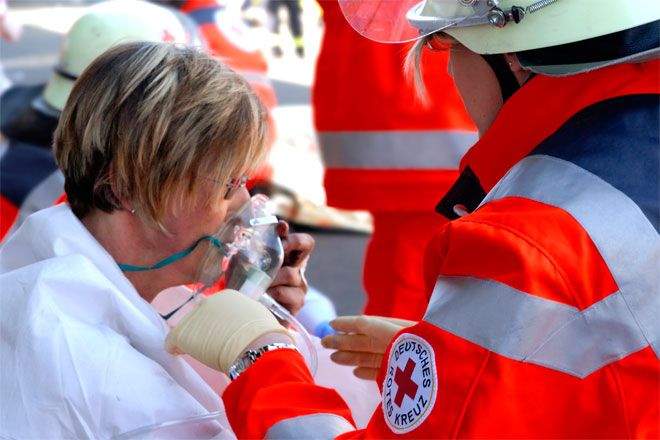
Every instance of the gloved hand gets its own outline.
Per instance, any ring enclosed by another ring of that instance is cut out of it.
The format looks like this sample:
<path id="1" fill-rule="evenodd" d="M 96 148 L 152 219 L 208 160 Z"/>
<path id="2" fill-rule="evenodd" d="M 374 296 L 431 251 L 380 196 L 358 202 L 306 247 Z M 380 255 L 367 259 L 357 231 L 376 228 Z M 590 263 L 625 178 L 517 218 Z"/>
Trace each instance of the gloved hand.
<path id="1" fill-rule="evenodd" d="M 248 347 L 255 339 L 270 333 L 280 333 L 285 335 L 294 343 L 293 339 L 286 329 L 280 325 L 272 314 L 261 304 L 234 290 L 224 290 L 214 295 L 204 299 L 170 331 L 165 341 L 167 351 L 171 353 L 186 353 L 213 369 L 226 373 L 231 365 Z"/>
<path id="2" fill-rule="evenodd" d="M 337 331 L 344 332 L 327 336 L 321 340 L 323 347 L 338 350 L 330 356 L 334 362 L 343 365 L 356 366 L 354 373 L 358 378 L 369 380 L 375 380 L 381 365 L 381 361 L 388 346 L 395 334 L 404 328 L 415 324 L 417 322 L 391 318 L 361 315 L 363 316 L 351 316 L 339 317 L 329 323 Z"/>

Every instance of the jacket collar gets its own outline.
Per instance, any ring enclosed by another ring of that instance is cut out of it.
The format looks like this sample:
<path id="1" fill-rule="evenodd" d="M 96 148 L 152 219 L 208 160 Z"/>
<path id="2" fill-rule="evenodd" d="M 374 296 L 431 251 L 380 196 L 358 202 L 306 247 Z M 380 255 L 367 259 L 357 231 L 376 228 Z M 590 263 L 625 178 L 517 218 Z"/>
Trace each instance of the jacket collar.
<path id="1" fill-rule="evenodd" d="M 527 155 L 540 143 L 552 134 L 574 115 L 592 104 L 616 97 L 635 94 L 660 93 L 658 74 L 660 70 L 660 61 L 656 60 L 645 63 L 618 65 L 568 77 L 552 77 L 537 75 L 509 99 L 485 134 L 463 157 L 459 170 L 461 175 L 436 207 L 437 212 L 450 219 L 454 219 L 474 210 L 485 196 L 510 168 Z"/>

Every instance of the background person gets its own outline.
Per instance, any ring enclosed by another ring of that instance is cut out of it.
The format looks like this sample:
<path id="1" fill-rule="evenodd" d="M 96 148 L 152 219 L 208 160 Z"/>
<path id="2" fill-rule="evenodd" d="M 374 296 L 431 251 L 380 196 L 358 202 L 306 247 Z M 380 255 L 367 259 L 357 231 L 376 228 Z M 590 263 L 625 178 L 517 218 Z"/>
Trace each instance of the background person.
<path id="1" fill-rule="evenodd" d="M 400 9 L 393 15 L 366 14 L 353 25 L 372 38 L 398 40 L 426 35 L 411 52 L 414 60 L 427 45 L 437 50 L 450 48 L 449 70 L 482 137 L 462 161 L 461 175 L 440 205 L 441 209 L 460 206 L 464 215 L 438 232 L 427 252 L 426 272 L 431 300 L 422 323 L 397 331 L 384 356 L 378 379 L 382 386 L 382 403 L 364 431 L 353 432 L 350 412 L 333 391 L 314 386 L 300 356 L 291 349 L 277 349 L 259 356 L 226 390 L 223 399 L 241 403 L 227 415 L 239 437 L 293 438 L 302 436 L 355 438 L 392 437 L 658 438 L 660 407 L 660 333 L 656 316 L 660 306 L 660 289 L 656 268 L 660 253 L 658 184 L 659 156 L 659 48 L 660 3 L 628 0 L 532 2 L 473 2 L 429 0 L 422 2 L 350 2 L 345 10 L 352 18 L 376 5 Z M 211 332 L 192 335 L 186 325 L 168 334 L 168 345 L 201 357 L 213 339 Z M 354 335 L 343 335 L 351 344 L 330 338 L 345 353 L 356 347 L 355 339 L 370 338 L 371 326 L 363 324 Z M 245 348 L 256 351 L 281 339 L 275 333 L 255 340 L 245 337 Z M 212 307 L 218 321 L 225 309 L 219 296 Z M 374 353 L 353 353 L 358 365 L 368 362 Z M 374 34 L 369 31 L 399 31 L 409 24 L 410 33 Z M 243 351 L 223 352 L 228 363 Z M 189 321 L 206 318 L 192 314 Z"/>
<path id="2" fill-rule="evenodd" d="M 301 17 L 302 11 L 301 2 L 298 0 L 266 0 L 266 9 L 268 20 L 268 26 L 274 41 L 272 48 L 273 55 L 280 58 L 283 54 L 280 41 L 280 26 L 281 22 L 279 17 L 280 9 L 285 8 L 288 15 L 289 26 L 293 39 L 296 54 L 299 58 L 303 58 L 305 54 L 304 47 L 304 42 L 302 22 Z"/>
<path id="3" fill-rule="evenodd" d="M 434 212 L 434 207 L 456 178 L 460 158 L 476 140 L 476 134 L 453 83 L 447 72 L 447 53 L 424 57 L 424 77 L 430 98 L 426 105 L 416 98 L 413 85 L 406 80 L 402 68 L 409 45 L 403 44 L 386 45 L 364 39 L 346 21 L 336 0 L 318 2 L 322 6 L 325 29 L 316 68 L 312 99 L 315 125 L 325 165 L 324 182 L 328 205 L 344 209 L 368 210 L 372 214 L 374 229 L 369 241 L 364 261 L 363 282 L 367 297 L 364 314 L 419 320 L 423 316 L 427 301 L 422 270 L 424 250 L 431 237 L 448 219 Z"/>
<path id="4" fill-rule="evenodd" d="M 267 125 L 265 109 L 247 83 L 235 73 L 196 49 L 154 42 L 136 42 L 115 47 L 96 59 L 77 80 L 65 105 L 54 140 L 56 160 L 64 176 L 68 203 L 45 209 L 31 216 L 0 249 L 0 320 L 2 327 L 0 350 L 0 423 L 3 435 L 15 438 L 80 437 L 109 438 L 146 425 L 218 411 L 222 407 L 217 395 L 182 358 L 167 354 L 163 348 L 167 325 L 149 304 L 157 293 L 171 286 L 193 283 L 208 241 L 197 241 L 218 231 L 224 219 L 250 198 L 244 187 L 233 183 L 256 166 L 266 151 Z M 305 288 L 299 266 L 281 268 L 269 291 L 278 290 L 286 297 L 303 298 Z M 301 263 L 314 245 L 310 236 L 295 234 L 283 238 L 286 255 L 299 254 Z M 203 424 L 180 433 L 179 437 L 195 437 L 217 432 L 218 426 Z M 129 265 L 147 268 L 176 254 L 163 268 L 133 272 L 120 269 Z M 192 250 L 186 257 L 178 258 L 184 250 Z"/>
<path id="5" fill-rule="evenodd" d="M 64 193 L 64 178 L 56 166 L 52 151 L 53 134 L 61 112 L 76 79 L 93 59 L 118 42 L 142 41 L 160 41 L 189 43 L 188 35 L 176 16 L 166 9 L 146 2 L 138 1 L 116 0 L 92 6 L 75 22 L 65 37 L 57 64 L 47 84 L 13 86 L 2 95 L 0 132 L 8 141 L 8 147 L 0 155 L 0 241 L 17 229 L 28 216 L 39 210 L 53 205 Z"/>

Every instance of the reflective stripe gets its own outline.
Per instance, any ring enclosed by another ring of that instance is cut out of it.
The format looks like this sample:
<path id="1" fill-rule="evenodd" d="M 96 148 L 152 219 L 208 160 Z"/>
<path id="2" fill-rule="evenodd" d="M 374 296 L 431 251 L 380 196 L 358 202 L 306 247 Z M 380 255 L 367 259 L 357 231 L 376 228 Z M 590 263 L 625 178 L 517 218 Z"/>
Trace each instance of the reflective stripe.
<path id="1" fill-rule="evenodd" d="M 511 196 L 524 197 L 563 209 L 572 215 L 588 233 L 608 267 L 636 321 L 656 354 L 660 357 L 660 280 L 658 270 L 660 263 L 660 236 L 638 206 L 623 193 L 593 174 L 568 161 L 544 155 L 529 156 L 510 170 L 481 203 Z"/>
<path id="2" fill-rule="evenodd" d="M 636 204 L 624 194 L 593 174 L 567 161 L 548 156 L 538 155 L 525 158 L 509 171 L 487 196 L 482 203 L 512 196 L 523 197 L 561 208 L 571 214 L 589 234 L 611 272 L 620 290 L 582 311 L 564 304 L 527 294 L 494 281 L 465 277 L 439 277 L 424 320 L 494 352 L 510 358 L 544 366 L 582 378 L 608 364 L 651 345 L 657 355 L 660 336 L 660 287 L 658 281 L 658 268 L 660 264 L 660 237 Z"/>
<path id="3" fill-rule="evenodd" d="M 461 158 L 476 141 L 477 137 L 476 133 L 460 131 L 385 131 L 381 132 L 323 132 L 318 134 L 325 166 L 330 168 L 399 169 L 457 169 Z"/>
<path id="4" fill-rule="evenodd" d="M 424 320 L 449 332 L 505 357 L 547 367 L 582 378 L 605 365 L 643 348 L 648 345 L 619 291 L 581 311 L 568 305 L 527 294 L 495 281 L 466 277 L 439 277 Z"/>
<path id="5" fill-rule="evenodd" d="M 271 427 L 267 432 L 265 438 L 268 439 L 298 439 L 303 438 L 326 439 L 333 439 L 343 433 L 355 430 L 355 427 L 345 419 L 339 416 L 332 414 L 313 414 L 287 419 L 279 422 Z"/>

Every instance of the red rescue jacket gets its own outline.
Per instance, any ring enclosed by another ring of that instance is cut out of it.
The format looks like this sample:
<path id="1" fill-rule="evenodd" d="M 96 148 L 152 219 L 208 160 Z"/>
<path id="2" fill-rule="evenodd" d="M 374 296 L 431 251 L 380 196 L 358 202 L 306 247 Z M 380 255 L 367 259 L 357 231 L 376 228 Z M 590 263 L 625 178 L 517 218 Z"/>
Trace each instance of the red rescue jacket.
<path id="1" fill-rule="evenodd" d="M 657 264 L 660 254 L 658 195 L 658 160 L 658 61 L 615 66 L 566 78 L 535 77 L 508 101 L 489 130 L 463 161 L 461 177 L 438 208 L 447 209 L 458 203 L 471 213 L 447 224 L 429 246 L 425 269 L 431 300 L 422 322 L 399 333 L 386 353 L 380 375 L 383 400 L 366 429 L 350 432 L 352 419 L 334 391 L 314 386 L 301 357 L 284 349 L 267 354 L 228 387 L 224 395 L 230 421 L 239 437 L 333 436 L 342 433 L 341 438 L 439 437 L 536 438 L 656 438 L 660 436 L 660 325 L 657 318 L 660 302 Z"/>

